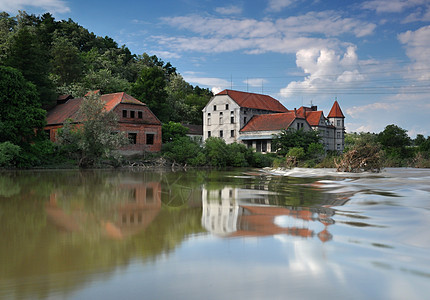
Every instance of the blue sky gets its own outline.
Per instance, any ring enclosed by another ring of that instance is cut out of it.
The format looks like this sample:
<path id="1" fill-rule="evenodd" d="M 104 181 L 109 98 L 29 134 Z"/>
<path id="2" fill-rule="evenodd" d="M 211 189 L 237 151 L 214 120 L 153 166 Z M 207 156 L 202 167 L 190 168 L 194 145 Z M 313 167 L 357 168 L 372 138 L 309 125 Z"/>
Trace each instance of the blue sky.
<path id="1" fill-rule="evenodd" d="M 70 18 L 97 35 L 113 37 L 120 46 L 124 44 L 135 54 L 154 54 L 166 62 L 171 62 L 188 83 L 211 89 L 216 92 L 226 88 L 268 94 L 281 101 L 288 109 L 313 104 L 324 110 L 326 115 L 336 98 L 346 117 L 347 132 L 381 132 L 387 124 L 395 124 L 407 130 L 411 138 L 419 134 L 430 135 L 430 0 L 374 0 L 364 1 L 296 0 L 225 1 L 197 0 L 153 1 L 13 0 L 0 0 L 0 9 L 14 15 L 20 10 L 39 15 L 49 10 L 57 20 Z"/>

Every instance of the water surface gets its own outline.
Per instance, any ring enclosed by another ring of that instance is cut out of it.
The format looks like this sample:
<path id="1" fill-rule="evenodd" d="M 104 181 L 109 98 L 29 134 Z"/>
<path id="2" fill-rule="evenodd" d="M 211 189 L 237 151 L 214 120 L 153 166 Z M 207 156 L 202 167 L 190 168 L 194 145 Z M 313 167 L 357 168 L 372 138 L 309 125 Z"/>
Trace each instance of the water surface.
<path id="1" fill-rule="evenodd" d="M 330 299 L 427 299 L 430 288 L 430 169 L 387 169 L 380 174 L 340 174 L 331 170 L 296 169 L 280 172 L 255 170 L 164 172 L 122 171 L 29 171 L 0 173 L 0 299 L 131 299 Z"/>

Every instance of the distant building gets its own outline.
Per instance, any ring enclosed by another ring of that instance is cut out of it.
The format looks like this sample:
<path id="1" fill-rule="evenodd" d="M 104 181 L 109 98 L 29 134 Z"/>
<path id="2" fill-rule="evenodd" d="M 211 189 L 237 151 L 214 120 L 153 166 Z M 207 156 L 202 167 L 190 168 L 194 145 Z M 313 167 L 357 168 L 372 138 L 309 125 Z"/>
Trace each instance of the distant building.
<path id="1" fill-rule="evenodd" d="M 228 143 L 238 142 L 253 148 L 258 152 L 275 152 L 270 145 L 274 134 L 278 134 L 283 130 L 289 129 L 318 130 L 322 138 L 322 142 L 326 150 L 344 151 L 344 116 L 337 101 L 335 101 L 327 119 L 322 111 L 318 111 L 316 106 L 306 107 L 302 106 L 298 109 L 288 110 L 277 100 L 269 96 L 265 95 L 229 90 L 224 90 L 213 97 L 203 110 L 203 140 L 213 136 L 222 138 Z"/>
<path id="2" fill-rule="evenodd" d="M 125 154 L 141 154 L 145 152 L 157 152 L 161 151 L 162 136 L 161 135 L 161 123 L 148 107 L 142 102 L 123 92 L 100 95 L 102 101 L 105 102 L 105 110 L 112 111 L 118 116 L 118 131 L 126 133 L 131 143 L 120 150 Z M 57 104 L 52 110 L 48 111 L 45 129 L 52 141 L 56 141 L 58 128 L 62 128 L 67 119 L 71 119 L 73 124 L 79 124 L 83 121 L 78 119 L 78 110 L 84 98 L 74 98 L 69 95 L 59 97 Z"/>

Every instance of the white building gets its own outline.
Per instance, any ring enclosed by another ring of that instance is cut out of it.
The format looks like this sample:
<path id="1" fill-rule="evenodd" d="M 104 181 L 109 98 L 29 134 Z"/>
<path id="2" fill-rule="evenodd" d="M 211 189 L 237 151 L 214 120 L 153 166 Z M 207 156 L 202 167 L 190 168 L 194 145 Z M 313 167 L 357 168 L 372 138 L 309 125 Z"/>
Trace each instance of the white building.
<path id="1" fill-rule="evenodd" d="M 288 110 L 277 100 L 269 96 L 265 95 L 229 90 L 224 90 L 213 97 L 208 103 L 203 110 L 203 139 L 205 140 L 212 136 L 223 138 L 228 144 L 236 142 L 244 144 L 255 149 L 259 152 L 272 152 L 271 141 L 274 134 L 279 134 L 281 130 L 288 129 L 319 130 L 321 134 L 323 144 L 326 150 L 332 150 L 343 151 L 344 147 L 344 116 L 337 101 L 335 101 L 327 119 L 324 115 L 322 111 L 318 111 L 316 106 L 306 107 L 302 107 L 297 110 Z"/>

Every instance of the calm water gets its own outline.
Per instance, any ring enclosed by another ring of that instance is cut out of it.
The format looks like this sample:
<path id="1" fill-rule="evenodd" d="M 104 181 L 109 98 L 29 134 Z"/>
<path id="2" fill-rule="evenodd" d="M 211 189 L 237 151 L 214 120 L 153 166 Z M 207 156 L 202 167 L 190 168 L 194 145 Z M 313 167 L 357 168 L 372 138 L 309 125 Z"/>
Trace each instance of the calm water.
<path id="1" fill-rule="evenodd" d="M 330 170 L 295 169 L 286 173 L 269 173 L 256 170 L 237 170 L 229 172 L 201 171 L 185 172 L 39 171 L 0 173 L 0 298 L 10 299 L 287 299 L 429 299 L 430 289 L 430 170 L 416 169 L 387 169 L 382 174 L 348 175 L 335 173 Z"/>

